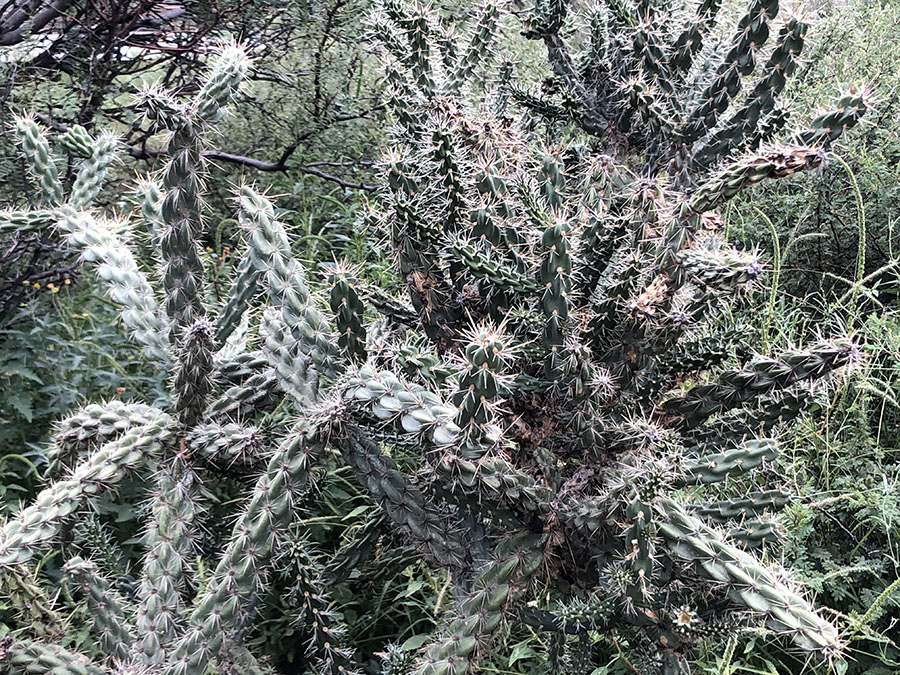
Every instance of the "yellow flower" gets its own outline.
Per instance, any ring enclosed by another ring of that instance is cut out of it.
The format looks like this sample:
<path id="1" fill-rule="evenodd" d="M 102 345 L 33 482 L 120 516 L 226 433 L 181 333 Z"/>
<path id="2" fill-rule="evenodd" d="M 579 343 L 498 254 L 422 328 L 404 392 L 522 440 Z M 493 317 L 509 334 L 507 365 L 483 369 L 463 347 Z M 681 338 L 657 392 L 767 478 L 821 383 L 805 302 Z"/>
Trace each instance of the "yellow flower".
<path id="1" fill-rule="evenodd" d="M 33 288 L 38 289 L 42 288 L 41 287 L 41 284 L 37 282 L 36 282 L 32 284 Z"/>

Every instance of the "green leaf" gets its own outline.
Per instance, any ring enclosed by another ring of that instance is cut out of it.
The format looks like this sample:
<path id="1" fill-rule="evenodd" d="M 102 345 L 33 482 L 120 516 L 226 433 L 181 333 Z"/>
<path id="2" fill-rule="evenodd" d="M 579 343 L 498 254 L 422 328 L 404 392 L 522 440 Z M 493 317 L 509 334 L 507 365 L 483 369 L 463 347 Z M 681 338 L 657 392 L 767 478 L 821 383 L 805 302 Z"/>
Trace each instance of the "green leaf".
<path id="1" fill-rule="evenodd" d="M 430 634 L 423 634 L 414 636 L 413 636 L 404 641 L 400 648 L 403 651 L 415 651 L 422 647 L 425 643 L 429 641 L 431 637 Z"/>
<path id="2" fill-rule="evenodd" d="M 43 382 L 38 375 L 24 365 L 20 364 L 7 363 L 2 366 L 2 376 L 7 378 L 15 376 L 19 376 L 23 378 L 39 384 L 43 384 Z"/>
<path id="3" fill-rule="evenodd" d="M 537 655 L 535 651 L 530 647 L 527 641 L 518 644 L 514 647 L 509 657 L 508 666 L 511 666 L 518 661 L 536 657 Z"/>
<path id="4" fill-rule="evenodd" d="M 419 579 L 411 579 L 408 583 L 406 588 L 395 597 L 400 598 L 409 597 L 413 595 L 417 592 L 425 585 L 423 581 Z"/>
<path id="5" fill-rule="evenodd" d="M 33 400 L 30 393 L 26 391 L 20 391 L 13 394 L 6 396 L 6 402 L 22 417 L 30 424 L 33 420 Z"/>
<path id="6" fill-rule="evenodd" d="M 354 518 L 368 511 L 370 507 L 367 505 L 363 505 L 356 507 L 341 519 L 342 521 Z"/>

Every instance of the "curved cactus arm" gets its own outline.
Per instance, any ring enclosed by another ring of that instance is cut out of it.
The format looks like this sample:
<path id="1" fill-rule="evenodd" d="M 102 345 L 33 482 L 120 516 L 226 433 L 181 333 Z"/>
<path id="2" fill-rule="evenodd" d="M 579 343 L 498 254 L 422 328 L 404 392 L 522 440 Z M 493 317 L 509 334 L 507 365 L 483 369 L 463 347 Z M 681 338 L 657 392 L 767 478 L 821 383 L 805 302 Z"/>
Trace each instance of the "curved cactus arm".
<path id="1" fill-rule="evenodd" d="M 0 669 L 10 673 L 33 675 L 113 675 L 110 671 L 91 662 L 86 656 L 69 651 L 57 645 L 28 640 L 19 640 L 6 636 L 0 640 Z"/>
<path id="2" fill-rule="evenodd" d="M 104 403 L 93 403 L 55 423 L 50 445 L 45 452 L 48 460 L 47 476 L 52 478 L 57 477 L 64 471 L 71 469 L 75 460 L 96 445 L 110 441 L 134 427 L 148 424 L 166 414 L 158 409 L 141 403 L 126 403 L 115 399 Z"/>
<path id="3" fill-rule="evenodd" d="M 141 112 L 143 118 L 149 125 L 152 131 L 156 132 L 171 131 L 182 125 L 189 115 L 188 109 L 168 90 L 158 83 L 154 83 L 141 86 L 134 95 L 134 107 Z"/>
<path id="4" fill-rule="evenodd" d="M 441 219 L 444 231 L 449 234 L 455 233 L 464 222 L 467 210 L 467 186 L 463 181 L 465 174 L 462 169 L 462 145 L 448 120 L 438 117 L 432 119 L 429 150 L 435 163 L 443 190 L 445 214 Z"/>
<path id="5" fill-rule="evenodd" d="M 315 401 L 318 394 L 318 378 L 309 357 L 301 349 L 299 343 L 294 340 L 290 330 L 282 319 L 282 314 L 270 307 L 264 311 L 260 327 L 260 334 L 264 341 L 262 351 L 277 376 L 281 389 L 292 398 L 301 409 Z"/>
<path id="6" fill-rule="evenodd" d="M 104 444 L 73 471 L 69 478 L 54 483 L 40 492 L 34 503 L 5 523 L 0 533 L 0 569 L 24 562 L 58 535 L 65 520 L 88 503 L 95 496 L 114 487 L 127 473 L 140 467 L 148 457 L 157 455 L 173 435 L 171 418 L 162 415 L 158 420 L 146 425 L 131 428 L 118 438 Z"/>
<path id="7" fill-rule="evenodd" d="M 740 497 L 712 502 L 703 502 L 689 505 L 688 508 L 697 515 L 717 523 L 726 523 L 730 521 L 740 522 L 748 518 L 753 518 L 767 511 L 782 509 L 791 499 L 790 495 L 781 490 L 773 489 L 774 490 L 754 491 Z"/>
<path id="8" fill-rule="evenodd" d="M 197 242 L 201 230 L 202 192 L 202 145 L 199 131 L 186 119 L 172 131 L 167 150 L 169 158 L 161 178 L 165 191 L 161 207 L 163 222 L 159 239 L 159 248 L 163 263 L 162 278 L 166 296 L 165 301 L 166 312 L 172 324 L 170 338 L 174 343 L 179 340 L 184 329 L 205 314 L 204 299 L 204 270 Z"/>
<path id="9" fill-rule="evenodd" d="M 398 29 L 386 12 L 381 8 L 377 8 L 370 19 L 370 36 L 382 45 L 393 60 L 399 63 L 404 63 L 409 57 L 407 45 L 403 42 Z"/>
<path id="10" fill-rule="evenodd" d="M 261 350 L 252 350 L 223 355 L 221 349 L 216 355 L 216 363 L 213 375 L 214 382 L 231 385 L 237 384 L 256 374 L 268 366 L 268 361 Z"/>
<path id="11" fill-rule="evenodd" d="M 90 214 L 65 207 L 60 211 L 57 226 L 66 236 L 69 244 L 81 252 L 82 259 L 96 264 L 96 273 L 107 285 L 107 291 L 114 302 L 121 307 L 122 320 L 131 331 L 149 359 L 163 367 L 171 364 L 168 321 L 159 309 L 153 290 L 129 249 L 122 241 L 111 225 L 93 218 Z"/>
<path id="12" fill-rule="evenodd" d="M 274 210 L 268 199 L 245 185 L 238 191 L 241 213 L 239 220 L 247 238 L 253 263 L 264 277 L 271 302 L 281 313 L 283 321 L 301 353 L 309 357 L 319 375 L 333 378 L 343 370 L 345 363 L 338 353 L 331 328 L 311 295 L 303 266 L 291 256 L 287 235 L 282 224 L 273 219 Z"/>
<path id="13" fill-rule="evenodd" d="M 525 21 L 525 28 L 522 32 L 523 36 L 529 39 L 541 39 L 546 36 L 558 33 L 562 27 L 568 12 L 567 0 L 535 0 L 532 9 Z"/>
<path id="14" fill-rule="evenodd" d="M 97 635 L 100 647 L 104 653 L 124 662 L 129 658 L 129 652 L 133 641 L 134 629 L 127 618 L 125 601 L 110 587 L 109 582 L 101 575 L 97 566 L 92 562 L 75 556 L 64 565 L 66 580 L 81 592 L 93 617 L 94 631 Z"/>
<path id="15" fill-rule="evenodd" d="M 46 207 L 55 207 L 63 202 L 63 187 L 59 177 L 59 171 L 51 152 L 49 143 L 41 128 L 32 117 L 20 117 L 15 120 L 16 131 L 29 172 L 39 185 L 41 192 L 41 200 Z"/>
<path id="16" fill-rule="evenodd" d="M 318 671 L 324 675 L 361 675 L 354 661 L 352 648 L 346 647 L 346 630 L 341 621 L 341 617 L 331 610 L 332 600 L 329 596 L 326 585 L 322 580 L 323 571 L 315 556 L 316 552 L 312 544 L 301 537 L 293 537 L 286 555 L 288 567 L 284 574 L 293 580 L 286 597 L 294 604 L 298 605 L 296 619 L 304 623 L 311 635 L 307 650 L 307 655 L 320 661 Z"/>
<path id="17" fill-rule="evenodd" d="M 240 467 L 253 467 L 262 463 L 268 456 L 263 435 L 260 429 L 250 426 L 243 426 L 233 423 L 222 424 L 216 423 L 197 424 L 188 434 L 186 441 L 191 451 L 198 454 L 203 460 L 219 466 L 228 467 L 236 465 Z"/>
<path id="18" fill-rule="evenodd" d="M 505 373 L 513 357 L 509 336 L 486 323 L 475 327 L 466 335 L 467 343 L 463 350 L 463 362 L 458 378 L 458 387 L 451 400 L 458 410 L 456 424 L 469 436 L 491 438 L 497 436 L 497 429 L 491 425 L 501 396 L 509 387 L 511 377 Z"/>
<path id="19" fill-rule="evenodd" d="M 224 42 L 218 46 L 216 57 L 210 70 L 208 77 L 193 101 L 192 108 L 198 118 L 207 124 L 217 122 L 225 116 L 228 107 L 235 102 L 249 71 L 251 63 L 246 52 L 242 46 L 233 42 Z"/>
<path id="20" fill-rule="evenodd" d="M 653 84 L 648 84 L 647 80 L 651 75 L 642 73 L 621 84 L 621 89 L 630 107 L 639 113 L 642 120 L 652 134 L 662 134 L 667 137 L 671 137 L 678 124 L 678 116 L 672 105 L 672 96 L 665 90 L 661 88 L 659 80 L 653 80 Z"/>
<path id="21" fill-rule="evenodd" d="M 847 130 L 855 126 L 861 120 L 867 109 L 867 90 L 852 88 L 839 97 L 833 109 L 817 116 L 811 123 L 809 129 L 796 136 L 796 142 L 808 145 L 818 145 L 826 148 L 838 139 Z"/>
<path id="22" fill-rule="evenodd" d="M 797 69 L 799 57 L 804 45 L 804 40 L 810 25 L 791 15 L 781 28 L 776 44 L 764 68 L 764 74 L 749 94 L 743 106 L 733 113 L 727 122 L 711 136 L 695 154 L 693 159 L 703 166 L 710 166 L 721 158 L 748 147 L 752 149 L 760 141 L 761 120 L 774 110 L 777 96 L 781 94 L 788 80 Z"/>
<path id="23" fill-rule="evenodd" d="M 566 357 L 564 330 L 569 317 L 572 276 L 572 259 L 570 254 L 571 242 L 569 238 L 572 230 L 571 226 L 564 218 L 559 218 L 545 229 L 542 239 L 542 244 L 545 254 L 540 273 L 540 279 L 543 289 L 540 302 L 542 310 L 546 318 L 546 323 L 543 333 L 543 343 L 548 352 L 544 364 L 544 378 L 554 386 L 560 383 L 563 373 L 563 363 Z"/>
<path id="24" fill-rule="evenodd" d="M 745 350 L 748 337 L 748 328 L 739 324 L 737 328 L 723 333 L 714 333 L 679 342 L 671 349 L 669 362 L 660 365 L 659 372 L 668 375 L 684 374 L 709 371 Z"/>
<path id="25" fill-rule="evenodd" d="M 431 350 L 424 340 L 420 338 L 412 338 L 397 347 L 393 355 L 400 369 L 407 377 L 427 384 L 433 387 L 438 388 L 453 374 L 451 370 L 435 352 Z"/>
<path id="26" fill-rule="evenodd" d="M 367 364 L 346 379 L 344 393 L 345 400 L 364 406 L 377 418 L 385 421 L 394 420 L 404 432 L 412 434 L 422 433 L 436 445 L 441 446 L 454 444 L 462 439 L 462 431 L 454 421 L 458 411 L 433 392 L 420 385 L 404 381 L 389 371 L 378 371 Z"/>
<path id="27" fill-rule="evenodd" d="M 728 537 L 748 549 L 761 548 L 770 543 L 777 541 L 781 533 L 778 521 L 772 518 L 749 518 L 744 520 L 738 525 L 728 529 Z"/>
<path id="28" fill-rule="evenodd" d="M 702 49 L 704 35 L 714 28 L 718 13 L 722 5 L 722 0 L 700 0 L 694 15 L 687 23 L 668 52 L 667 69 L 672 75 L 680 77 L 689 72 L 695 56 Z"/>
<path id="29" fill-rule="evenodd" d="M 116 158 L 118 143 L 117 136 L 112 132 L 103 132 L 93 142 L 90 156 L 83 161 L 77 175 L 68 199 L 68 205 L 79 210 L 88 208 L 99 193 L 106 178 L 109 167 Z"/>
<path id="30" fill-rule="evenodd" d="M 743 190 L 764 180 L 772 178 L 783 178 L 800 172 L 817 168 L 825 161 L 826 156 L 821 148 L 803 145 L 777 146 L 739 159 L 719 172 L 698 187 L 689 203 L 690 208 L 697 213 L 708 211 L 723 204 Z"/>
<path id="31" fill-rule="evenodd" d="M 515 85 L 512 81 L 505 87 L 512 99 L 520 106 L 531 113 L 552 122 L 566 121 L 572 119 L 572 110 L 551 100 L 533 93 Z"/>
<path id="32" fill-rule="evenodd" d="M 252 300 L 258 291 L 259 270 L 254 264 L 249 250 L 244 252 L 237 267 L 237 272 L 234 277 L 228 293 L 226 303 L 219 313 L 216 322 L 216 343 L 218 347 L 225 344 L 229 337 L 239 325 Z"/>
<path id="33" fill-rule="evenodd" d="M 690 440 L 688 444 L 698 449 L 716 448 L 742 441 L 759 434 L 768 434 L 779 425 L 793 421 L 803 413 L 814 408 L 815 402 L 809 389 L 803 388 L 792 391 L 778 392 L 762 397 L 753 410 L 739 410 L 716 418 L 699 427 L 687 430 L 682 433 Z"/>
<path id="34" fill-rule="evenodd" d="M 444 675 L 470 672 L 477 662 L 479 646 L 483 646 L 497 629 L 509 604 L 519 597 L 530 576 L 536 572 L 544 560 L 542 549 L 542 537 L 529 532 L 520 532 L 511 535 L 497 546 L 493 558 L 480 572 L 474 582 L 471 590 L 458 605 L 452 618 L 438 638 L 425 648 L 414 671 L 415 675 Z"/>
<path id="35" fill-rule="evenodd" d="M 214 328 L 206 318 L 201 317 L 186 329 L 177 348 L 179 358 L 175 373 L 174 383 L 175 395 L 174 408 L 182 425 L 187 429 L 198 423 L 213 385 L 212 373 L 214 366 L 213 352 L 214 348 Z"/>
<path id="36" fill-rule="evenodd" d="M 95 140 L 83 126 L 76 124 L 71 126 L 63 133 L 58 136 L 55 141 L 74 157 L 81 159 L 85 159 L 90 158 L 94 153 L 95 147 Z"/>
<path id="37" fill-rule="evenodd" d="M 394 296 L 377 286 L 367 284 L 361 289 L 362 297 L 387 319 L 393 323 L 405 326 L 416 326 L 418 322 L 418 314 L 405 298 Z"/>
<path id="38" fill-rule="evenodd" d="M 457 569 L 462 567 L 467 557 L 466 546 L 452 526 L 434 507 L 426 502 L 425 497 L 417 487 L 408 481 L 392 459 L 383 453 L 377 443 L 363 435 L 359 429 L 348 428 L 346 435 L 335 439 L 336 444 L 348 464 L 355 470 L 358 479 L 394 522 L 408 530 L 430 558 L 439 564 Z"/>
<path id="39" fill-rule="evenodd" d="M 14 233 L 23 235 L 41 232 L 51 227 L 56 221 L 55 213 L 48 210 L 13 210 L 5 209 L 0 211 L 0 233 Z"/>
<path id="40" fill-rule="evenodd" d="M 166 309 L 178 334 L 205 313 L 203 301 L 203 268 L 196 241 L 202 226 L 202 173 L 204 165 L 202 154 L 202 137 L 208 126 L 218 121 L 224 116 L 226 107 L 236 98 L 241 83 L 248 73 L 249 61 L 243 49 L 235 44 L 223 44 L 206 80 L 189 108 L 173 111 L 169 128 L 173 130 L 168 145 L 169 159 L 162 176 L 165 193 L 161 207 L 164 224 L 160 239 L 160 247 L 164 264 L 163 282 L 167 293 Z"/>
<path id="41" fill-rule="evenodd" d="M 329 302 L 335 316 L 339 335 L 338 344 L 351 359 L 360 360 L 365 360 L 366 329 L 363 324 L 364 307 L 357 291 L 357 275 L 348 263 L 344 262 L 328 266 Z"/>
<path id="42" fill-rule="evenodd" d="M 779 7 L 779 0 L 750 0 L 747 12 L 740 21 L 730 49 L 717 69 L 715 76 L 699 97 L 700 102 L 690 113 L 680 132 L 685 142 L 692 143 L 699 139 L 716 125 L 720 117 L 728 107 L 732 99 L 740 93 L 742 78 L 748 75 L 754 70 L 756 63 L 756 52 L 769 38 L 769 23 L 777 14 Z"/>
<path id="43" fill-rule="evenodd" d="M 135 656 L 140 662 L 157 666 L 164 663 L 178 633 L 183 607 L 182 597 L 186 592 L 189 581 L 188 576 L 196 550 L 194 536 L 202 509 L 199 503 L 200 479 L 188 462 L 185 454 L 180 453 L 160 464 L 157 472 L 151 505 L 149 529 L 145 541 L 146 552 L 137 596 Z"/>
<path id="44" fill-rule="evenodd" d="M 804 380 L 820 378 L 832 371 L 854 363 L 859 360 L 859 346 L 850 340 L 844 339 L 815 345 L 803 351 L 787 352 L 776 358 L 760 359 L 749 367 L 725 372 L 713 383 L 696 386 L 685 395 L 667 401 L 662 405 L 668 413 L 680 416 L 684 423 L 694 426 L 714 414 L 731 410 L 763 394 L 784 389 Z"/>
<path id="45" fill-rule="evenodd" d="M 677 502 L 661 499 L 656 507 L 660 517 L 656 522 L 659 532 L 666 541 L 673 556 L 692 565 L 697 573 L 714 582 L 721 584 L 731 600 L 762 616 L 768 628 L 791 639 L 801 649 L 830 657 L 839 653 L 842 645 L 837 628 L 816 613 L 805 599 L 785 581 L 783 573 L 763 566 L 755 557 L 729 543 L 722 534 L 688 513 Z"/>
<path id="46" fill-rule="evenodd" d="M 707 289 L 718 292 L 731 293 L 743 290 L 749 290 L 759 279 L 762 274 L 763 268 L 758 252 L 754 251 L 742 251 L 730 248 L 717 249 L 696 247 L 684 249 L 677 254 L 677 262 L 687 277 Z"/>
<path id="47" fill-rule="evenodd" d="M 706 454 L 698 458 L 685 461 L 682 467 L 685 476 L 677 482 L 676 486 L 714 483 L 719 482 L 759 467 L 766 461 L 773 461 L 779 454 L 778 444 L 773 439 L 749 440 L 736 447 L 717 453 Z"/>
<path id="48" fill-rule="evenodd" d="M 487 62 L 490 56 L 490 48 L 497 36 L 500 14 L 497 4 L 489 1 L 484 7 L 476 22 L 468 45 L 465 51 L 458 61 L 455 68 L 447 81 L 446 87 L 449 91 L 457 92 L 464 83 L 469 80 L 477 67 Z"/>
<path id="49" fill-rule="evenodd" d="M 295 517 L 294 502 L 309 489 L 310 469 L 323 449 L 323 444 L 305 424 L 300 424 L 281 444 L 269 462 L 265 472 L 256 483 L 249 501 L 237 522 L 212 578 L 204 591 L 197 596 L 193 604 L 186 631 L 178 641 L 164 671 L 165 675 L 205 675 L 210 664 L 221 656 L 225 638 L 241 630 L 253 614 L 265 590 L 265 568 L 273 553 L 273 549 L 287 527 Z"/>
<path id="50" fill-rule="evenodd" d="M 515 265 L 504 259 L 491 256 L 481 250 L 472 242 L 460 237 L 450 242 L 450 250 L 455 260 L 463 265 L 467 273 L 476 279 L 490 285 L 491 288 L 526 293 L 535 293 L 539 290 L 539 286 L 534 279 L 520 272 Z"/>
<path id="51" fill-rule="evenodd" d="M 404 31 L 409 44 L 406 63 L 412 79 L 419 91 L 425 96 L 430 98 L 434 95 L 436 88 L 435 80 L 431 60 L 431 45 L 432 39 L 430 21 L 424 5 L 417 4 L 412 7 L 407 24 Z"/>
<path id="52" fill-rule="evenodd" d="M 164 226 L 164 222 L 162 214 L 163 188 L 159 182 L 150 178 L 141 178 L 137 180 L 135 191 L 135 197 L 140 208 L 142 218 L 150 236 L 154 249 L 159 245 L 159 240 Z"/>
<path id="53" fill-rule="evenodd" d="M 221 395 L 210 402 L 205 411 L 205 417 L 213 419 L 227 418 L 238 421 L 264 410 L 274 407 L 281 399 L 282 390 L 275 369 L 267 368 L 224 390 Z"/>
<path id="54" fill-rule="evenodd" d="M 241 82 L 247 74 L 249 62 L 243 49 L 233 44 L 224 44 L 221 48 L 206 80 L 189 108 L 170 105 L 162 96 L 158 101 L 148 100 L 149 104 L 158 103 L 165 111 L 171 133 L 167 147 L 168 161 L 163 171 L 162 180 L 165 191 L 161 207 L 164 224 L 160 238 L 160 249 L 163 260 L 163 282 L 166 292 L 166 311 L 172 321 L 176 338 L 197 319 L 205 314 L 203 285 L 204 273 L 197 242 L 202 226 L 203 148 L 202 137 L 209 126 L 222 118 L 228 105 L 234 100 Z"/>
<path id="55" fill-rule="evenodd" d="M 471 459 L 449 450 L 441 456 L 435 469 L 442 480 L 466 496 L 491 504 L 501 504 L 513 510 L 534 513 L 544 513 L 549 509 L 548 505 L 552 494 L 549 488 L 527 473 L 518 469 L 504 458 L 499 456 Z"/>

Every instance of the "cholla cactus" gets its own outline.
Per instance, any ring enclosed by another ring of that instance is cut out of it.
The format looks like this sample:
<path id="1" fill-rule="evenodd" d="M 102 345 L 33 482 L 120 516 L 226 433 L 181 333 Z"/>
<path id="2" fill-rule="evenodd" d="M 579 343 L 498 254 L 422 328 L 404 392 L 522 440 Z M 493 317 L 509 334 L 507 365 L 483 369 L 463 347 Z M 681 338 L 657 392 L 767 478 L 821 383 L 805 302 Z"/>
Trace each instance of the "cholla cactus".
<path id="1" fill-rule="evenodd" d="M 562 0 L 536 0 L 523 32 L 527 38 L 544 41 L 552 76 L 545 87 L 551 95 L 542 97 L 513 86 L 513 95 L 518 102 L 544 118 L 566 117 L 611 148 L 625 142 L 640 159 L 643 177 L 665 173 L 683 190 L 697 184 L 699 176 L 742 151 L 756 151 L 779 133 L 788 118 L 777 99 L 796 70 L 810 26 L 803 17 L 790 14 L 779 20 L 779 0 L 747 0 L 746 10 L 736 25 L 718 45 L 712 34 L 722 3 L 718 0 L 703 0 L 697 3 L 665 3 L 654 0 L 617 0 L 584 8 Z M 797 135 L 800 143 L 826 146 L 857 122 L 867 106 L 860 93 L 852 89 L 838 100 L 834 110 L 815 119 L 809 131 Z M 777 36 L 767 54 L 767 44 L 777 28 Z"/>
<path id="2" fill-rule="evenodd" d="M 544 40 L 557 77 L 555 98 L 544 100 L 509 83 L 509 66 L 501 63 L 497 86 L 457 60 L 437 57 L 436 23 L 426 5 L 388 0 L 375 12 L 372 37 L 383 45 L 393 120 L 392 150 L 385 158 L 381 213 L 367 216 L 391 240 L 419 322 L 397 314 L 399 364 L 374 358 L 350 375 L 347 396 L 361 412 L 360 427 L 393 419 L 396 434 L 417 436 L 428 464 L 421 472 L 469 542 L 472 571 L 449 623 L 417 661 L 416 675 L 460 673 L 473 669 L 505 614 L 559 634 L 551 661 L 592 669 L 583 638 L 593 631 L 623 636 L 646 651 L 645 672 L 681 672 L 693 646 L 716 627 L 756 621 L 819 657 L 830 658 L 842 648 L 837 627 L 813 610 L 789 575 L 748 552 L 777 538 L 777 524 L 766 515 L 785 504 L 786 492 L 747 490 L 752 472 L 778 459 L 777 431 L 807 408 L 806 386 L 856 362 L 861 348 L 850 339 L 823 340 L 801 350 L 747 360 L 722 311 L 742 302 L 761 283 L 765 265 L 758 251 L 739 251 L 724 241 L 718 207 L 758 181 L 781 178 L 822 165 L 830 142 L 858 121 L 866 107 L 863 95 L 853 92 L 784 145 L 772 144 L 777 130 L 766 126 L 805 37 L 806 25 L 794 16 L 786 21 L 760 82 L 730 119 L 725 113 L 764 42 L 778 5 L 754 0 L 723 63 L 706 76 L 691 67 L 719 3 L 704 3 L 679 37 L 659 29 L 664 11 L 653 2 L 614 3 L 592 15 L 584 56 L 572 58 L 561 36 L 569 3 L 539 0 L 525 35 Z M 470 32 L 488 62 L 486 27 L 499 26 L 493 4 L 475 18 Z M 530 114 L 544 117 L 551 139 L 568 136 L 568 143 L 534 137 Z M 713 486 L 717 501 L 699 504 L 694 486 Z M 581 601 L 592 610 L 582 622 L 570 619 L 570 608 Z M 521 607 L 530 582 L 549 592 Z M 559 128 L 570 121 L 602 142 Z M 428 551 L 433 527 L 418 531 Z M 528 109 L 525 118 L 514 117 L 513 101 Z"/>
<path id="3" fill-rule="evenodd" d="M 100 655 L 93 663 L 22 629 L 0 644 L 0 662 L 16 671 L 104 673 L 112 667 L 173 675 L 266 671 L 242 645 L 273 578 L 288 579 L 310 634 L 309 653 L 328 674 L 354 672 L 353 658 L 329 609 L 302 529 L 300 500 L 315 482 L 314 464 L 329 450 L 342 459 L 384 514 L 363 532 L 369 544 L 387 520 L 417 546 L 429 564 L 451 569 L 456 606 L 410 667 L 418 675 L 470 673 L 503 622 L 512 616 L 552 635 L 552 661 L 589 673 L 592 633 L 622 636 L 643 650 L 642 672 L 681 672 L 696 642 L 753 620 L 817 657 L 830 658 L 842 648 L 837 627 L 815 612 L 787 573 L 750 553 L 776 530 L 765 514 L 785 502 L 784 493 L 744 489 L 750 473 L 778 458 L 777 430 L 805 411 L 807 384 L 854 364 L 860 348 L 849 339 L 824 340 L 805 349 L 747 361 L 735 358 L 736 329 L 718 332 L 726 309 L 752 292 L 764 269 L 757 253 L 736 251 L 724 241 L 715 208 L 760 179 L 785 177 L 823 162 L 822 140 L 851 125 L 862 111 L 844 112 L 795 137 L 793 146 L 760 148 L 690 187 L 691 168 L 666 177 L 574 142 L 543 147 L 532 138 L 528 121 L 494 115 L 511 107 L 485 83 L 482 107 L 468 102 L 472 80 L 488 57 L 501 12 L 492 4 L 482 10 L 462 51 L 422 6 L 387 0 L 371 25 L 386 50 L 395 149 L 384 159 L 380 210 L 364 214 L 365 224 L 382 229 L 393 245 L 409 299 L 361 292 L 352 269 L 342 263 L 329 269 L 322 294 L 295 257 L 270 199 L 247 185 L 236 190 L 245 247 L 225 303 L 208 301 L 197 238 L 202 231 L 202 138 L 234 96 L 247 63 L 240 49 L 227 46 L 195 99 L 187 105 L 154 88 L 140 97 L 152 123 L 170 131 L 169 160 L 160 182 L 141 183 L 141 212 L 162 251 L 161 293 L 121 236 L 128 228 L 91 213 L 83 196 L 63 205 L 46 147 L 32 127 L 26 149 L 45 198 L 38 212 L 7 212 L 5 222 L 57 228 L 97 267 L 133 336 L 172 377 L 170 401 L 93 404 L 63 420 L 50 449 L 58 479 L 0 530 L 0 580 L 58 542 L 68 519 L 129 477 L 152 485 L 139 581 L 129 592 L 109 593 L 108 573 L 65 542 L 59 545 L 71 589 L 88 601 Z M 702 26 L 693 24 L 669 52 L 645 26 L 653 5 L 614 4 L 613 19 L 643 33 L 629 53 L 649 72 L 687 73 Z M 210 499 L 205 490 L 223 473 L 243 480 L 248 493 L 220 550 L 201 536 Z M 668 88 L 663 76 L 631 87 L 649 130 L 681 129 L 652 94 Z M 564 24 L 564 2 L 540 11 L 529 29 L 564 57 L 554 36 Z M 607 109 L 597 93 L 582 85 L 579 95 L 592 106 L 552 104 L 597 128 Z M 393 443 L 421 449 L 418 471 L 408 475 L 390 454 Z M 267 412 L 293 410 L 291 428 L 273 445 Z M 590 58 L 605 59 L 607 15 L 597 16 Z M 366 300 L 383 312 L 389 325 L 366 322 Z M 715 502 L 697 503 L 697 486 L 721 488 Z M 754 4 L 753 41 L 770 5 Z M 391 649 L 384 670 L 395 673 L 405 662 Z M 693 167 L 682 142 L 674 160 Z M 64 147 L 83 147 L 75 131 Z M 742 69 L 743 51 L 727 58 Z M 259 346 L 245 349 L 243 331 Z"/>
<path id="4" fill-rule="evenodd" d="M 197 243 L 203 228 L 204 137 L 236 96 L 249 64 L 242 48 L 225 44 L 198 94 L 186 104 L 155 88 L 142 91 L 137 101 L 156 130 L 169 133 L 167 162 L 160 179 L 141 180 L 138 191 L 144 225 L 160 249 L 158 273 L 144 269 L 128 238 L 130 223 L 105 218 L 89 209 L 115 152 L 115 139 L 107 133 L 92 139 L 82 128 L 69 129 L 58 144 L 83 162 L 69 196 L 65 198 L 49 141 L 32 118 L 18 120 L 23 152 L 43 196 L 37 210 L 3 212 L 4 226 L 56 231 L 95 270 L 122 313 L 122 321 L 154 365 L 170 375 L 171 393 L 165 403 L 111 401 L 91 404 L 60 421 L 48 451 L 50 484 L 0 530 L 0 589 L 5 597 L 20 598 L 28 590 L 31 616 L 24 615 L 20 629 L 0 643 L 0 669 L 28 673 L 95 673 L 122 672 L 203 675 L 213 666 L 224 672 L 266 672 L 240 644 L 264 592 L 273 561 L 289 547 L 294 559 L 305 554 L 284 537 L 297 514 L 295 505 L 312 480 L 309 472 L 341 412 L 324 413 L 321 406 L 346 364 L 337 349 L 348 348 L 359 358 L 359 344 L 332 339 L 334 331 L 306 285 L 305 273 L 291 254 L 283 226 L 274 221 L 272 204 L 248 187 L 239 190 L 240 219 L 249 243 L 228 299 L 220 306 L 205 295 L 203 259 Z M 149 485 L 143 558 L 137 583 L 126 589 L 114 588 L 111 580 L 122 571 L 102 567 L 109 555 L 86 560 L 78 553 L 93 550 L 75 530 L 60 545 L 67 592 L 86 603 L 96 639 L 95 662 L 49 641 L 44 619 L 52 613 L 29 569 L 37 557 L 58 543 L 72 519 L 127 480 Z M 204 541 L 211 485 L 237 477 L 248 488 L 248 499 L 236 514 L 232 536 L 217 550 Z M 314 603 L 303 618 L 315 640 L 309 658 L 336 672 L 354 673 L 352 651 L 325 636 Z M 263 315 L 265 328 L 250 332 L 263 338 L 259 350 L 247 351 L 246 340 L 231 339 L 258 290 L 267 291 L 272 305 Z M 284 399 L 294 404 L 297 420 L 280 439 L 250 424 Z M 317 580 L 302 568 L 286 578 L 318 597 Z M 353 333 L 361 332 L 360 317 L 349 315 Z M 202 589 L 197 588 L 201 569 L 205 571 Z"/>

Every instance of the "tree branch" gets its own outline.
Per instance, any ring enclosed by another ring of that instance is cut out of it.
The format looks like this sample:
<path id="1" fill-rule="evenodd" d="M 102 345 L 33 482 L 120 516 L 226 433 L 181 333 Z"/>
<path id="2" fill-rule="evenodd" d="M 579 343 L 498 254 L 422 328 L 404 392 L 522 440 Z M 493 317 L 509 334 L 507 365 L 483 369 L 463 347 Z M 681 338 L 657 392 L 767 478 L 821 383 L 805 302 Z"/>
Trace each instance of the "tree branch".
<path id="1" fill-rule="evenodd" d="M 372 192 L 377 191 L 378 186 L 362 183 L 351 182 L 313 167 L 300 164 L 290 164 L 287 160 L 291 153 L 284 153 L 276 162 L 269 162 L 247 156 L 217 151 L 205 151 L 201 154 L 209 159 L 252 168 L 262 172 L 278 172 L 283 173 L 296 172 L 314 176 L 337 184 L 344 188 L 355 189 Z M 132 146 L 126 146 L 130 156 L 136 159 L 145 160 L 165 155 L 165 151 Z"/>

